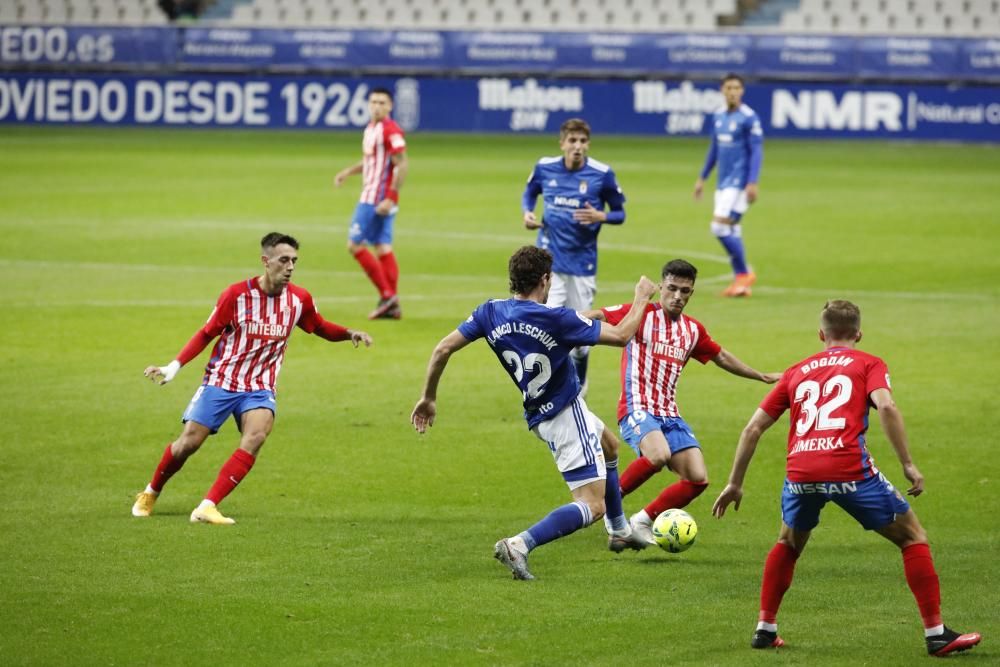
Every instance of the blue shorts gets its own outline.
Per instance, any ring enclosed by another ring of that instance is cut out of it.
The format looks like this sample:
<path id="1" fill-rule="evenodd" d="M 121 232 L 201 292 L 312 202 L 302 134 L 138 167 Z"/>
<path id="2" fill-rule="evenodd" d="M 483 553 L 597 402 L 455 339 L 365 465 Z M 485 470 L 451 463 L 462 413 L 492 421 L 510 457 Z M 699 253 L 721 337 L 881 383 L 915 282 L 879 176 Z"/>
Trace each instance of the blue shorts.
<path id="1" fill-rule="evenodd" d="M 202 385 L 197 390 L 188 405 L 182 417 L 182 422 L 193 421 L 209 428 L 214 435 L 231 414 L 237 423 L 237 428 L 241 430 L 241 417 L 243 413 L 253 409 L 266 408 L 276 415 L 276 403 L 274 393 L 268 390 L 261 390 L 249 392 L 232 392 L 214 386 Z"/>
<path id="2" fill-rule="evenodd" d="M 908 502 L 879 471 L 876 476 L 864 480 L 849 482 L 820 482 L 804 483 L 790 482 L 786 478 L 782 494 L 782 517 L 785 524 L 796 530 L 810 531 L 818 525 L 820 512 L 827 502 L 832 501 L 847 512 L 867 530 L 877 529 L 892 523 L 898 515 L 905 514 L 910 508 Z"/>
<path id="3" fill-rule="evenodd" d="M 349 231 L 349 240 L 355 244 L 366 243 L 374 245 L 383 244 L 392 244 L 393 224 L 397 210 L 395 206 L 388 215 L 382 216 L 376 214 L 374 204 L 359 203 L 354 212 Z"/>
<path id="4" fill-rule="evenodd" d="M 622 419 L 619 423 L 620 431 L 627 444 L 634 450 L 637 455 L 641 456 L 639 444 L 643 437 L 650 432 L 660 430 L 666 438 L 672 455 L 684 450 L 701 447 L 690 428 L 681 417 L 663 417 L 655 416 L 641 410 L 637 410 Z"/>

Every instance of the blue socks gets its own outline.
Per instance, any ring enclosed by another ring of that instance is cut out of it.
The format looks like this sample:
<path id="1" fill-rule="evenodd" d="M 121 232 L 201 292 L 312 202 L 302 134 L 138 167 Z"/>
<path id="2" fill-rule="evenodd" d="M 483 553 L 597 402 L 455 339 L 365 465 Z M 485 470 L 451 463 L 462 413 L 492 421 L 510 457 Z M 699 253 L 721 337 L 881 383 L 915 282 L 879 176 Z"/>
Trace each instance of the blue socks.
<path id="1" fill-rule="evenodd" d="M 540 521 L 519 535 L 530 550 L 569 534 L 592 523 L 592 516 L 588 506 L 581 502 L 574 502 L 555 509 Z"/>
<path id="2" fill-rule="evenodd" d="M 729 224 L 712 221 L 711 226 L 712 233 L 717 237 L 729 256 L 734 274 L 744 274 L 749 272 L 746 260 L 741 230 L 739 223 Z"/>
<path id="3" fill-rule="evenodd" d="M 607 473 L 605 497 L 606 517 L 613 531 L 618 531 L 624 530 L 628 524 L 624 514 L 618 471 L 618 459 L 606 461 L 606 469 Z"/>
<path id="4" fill-rule="evenodd" d="M 745 256 L 745 252 L 742 237 L 735 234 L 723 237 L 718 237 L 720 242 L 729 254 L 731 265 L 735 274 L 744 274 L 748 272 Z"/>

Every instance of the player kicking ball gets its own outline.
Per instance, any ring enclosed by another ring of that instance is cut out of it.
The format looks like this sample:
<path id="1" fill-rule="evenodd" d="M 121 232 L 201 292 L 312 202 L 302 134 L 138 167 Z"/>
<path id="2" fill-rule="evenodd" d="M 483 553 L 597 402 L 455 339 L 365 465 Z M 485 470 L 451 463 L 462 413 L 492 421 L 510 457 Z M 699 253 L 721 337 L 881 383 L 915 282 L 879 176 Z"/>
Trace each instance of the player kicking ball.
<path id="1" fill-rule="evenodd" d="M 826 349 L 790 367 L 760 405 L 741 434 L 728 484 L 713 505 L 713 514 L 720 519 L 730 504 L 739 510 L 745 475 L 761 435 L 788 409 L 790 413 L 786 479 L 782 494 L 782 523 L 777 544 L 771 550 L 764 564 L 759 621 L 750 645 L 757 650 L 785 645 L 777 631 L 776 616 L 784 595 L 792 583 L 795 565 L 819 520 L 821 509 L 831 501 L 843 508 L 866 530 L 873 530 L 901 549 L 905 576 L 922 616 L 928 654 L 939 657 L 971 648 L 980 642 L 980 633 L 959 634 L 942 623 L 939 583 L 926 533 L 909 504 L 877 468 L 866 444 L 869 405 L 873 405 L 910 485 L 906 493 L 915 497 L 923 492 L 924 479 L 910 457 L 902 415 L 893 401 L 887 367 L 882 359 L 855 349 L 862 336 L 860 310 L 851 301 L 829 301 L 822 310 L 819 337 Z"/>
<path id="2" fill-rule="evenodd" d="M 547 445 L 574 501 L 556 508 L 530 528 L 494 544 L 494 557 L 509 569 L 515 579 L 528 580 L 535 578 L 528 569 L 527 555 L 536 548 L 577 531 L 608 515 L 611 525 L 610 550 L 643 549 L 647 545 L 632 531 L 624 514 L 617 476 L 617 449 L 607 451 L 603 448 L 616 439 L 606 437 L 604 424 L 587 408 L 570 354 L 576 346 L 597 344 L 622 346 L 634 335 L 646 303 L 655 291 L 655 285 L 644 276 L 635 286 L 634 312 L 615 326 L 586 318 L 571 309 L 545 306 L 553 277 L 553 257 L 547 250 L 525 245 L 509 259 L 510 299 L 492 299 L 478 306 L 464 323 L 438 343 L 429 362 L 423 393 L 412 412 L 411 422 L 420 434 L 435 422 L 437 386 L 451 355 L 483 337 L 523 395 L 524 416 L 531 431 Z"/>

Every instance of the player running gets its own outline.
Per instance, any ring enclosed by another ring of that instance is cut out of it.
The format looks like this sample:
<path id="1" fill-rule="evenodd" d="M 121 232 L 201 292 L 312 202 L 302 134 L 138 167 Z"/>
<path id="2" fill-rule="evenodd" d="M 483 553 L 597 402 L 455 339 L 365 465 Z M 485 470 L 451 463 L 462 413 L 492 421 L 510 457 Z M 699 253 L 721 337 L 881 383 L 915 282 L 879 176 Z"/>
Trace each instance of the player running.
<path id="1" fill-rule="evenodd" d="M 742 217 L 758 196 L 758 183 L 763 156 L 763 134 L 760 121 L 753 109 L 742 103 L 745 82 L 738 75 L 730 74 L 724 78 L 721 88 L 726 104 L 712 115 L 712 139 L 702 170 L 694 186 L 694 198 L 701 200 L 705 180 L 718 162 L 717 184 L 711 230 L 728 253 L 735 279 L 721 294 L 730 297 L 749 297 L 756 277 L 746 260 L 741 227 Z"/>
<path id="2" fill-rule="evenodd" d="M 553 281 L 551 253 L 538 247 L 525 246 L 513 254 L 509 262 L 510 290 L 514 298 L 489 300 L 477 307 L 466 321 L 438 343 L 431 357 L 422 396 L 411 413 L 411 422 L 420 434 L 435 422 L 437 386 L 451 356 L 479 338 L 484 338 L 523 395 L 524 416 L 531 431 L 548 446 L 575 502 L 559 507 L 525 531 L 495 543 L 494 556 L 512 571 L 514 579 L 534 579 L 527 566 L 527 554 L 536 548 L 591 524 L 607 514 L 613 527 L 608 546 L 614 551 L 645 548 L 646 544 L 633 533 L 625 517 L 617 481 L 617 439 L 604 436 L 604 424 L 586 407 L 569 354 L 578 345 L 624 345 L 636 330 L 643 308 L 655 291 L 655 285 L 643 276 L 635 287 L 634 314 L 613 326 L 588 319 L 570 309 L 544 306 Z"/>
<path id="3" fill-rule="evenodd" d="M 854 348 L 862 338 L 860 308 L 848 301 L 828 301 L 821 314 L 819 336 L 826 349 L 786 369 L 779 382 L 760 405 L 741 434 L 728 484 L 715 502 L 712 513 L 721 519 L 730 503 L 738 511 L 743 494 L 743 482 L 760 437 L 786 410 L 790 410 L 786 480 L 782 494 L 782 523 L 777 544 L 771 550 L 764 564 L 759 621 L 750 646 L 760 649 L 785 645 L 777 633 L 776 616 L 784 595 L 792 582 L 795 565 L 819 520 L 820 511 L 830 500 L 848 512 L 864 529 L 876 531 L 901 549 L 906 580 L 917 602 L 923 622 L 928 653 L 936 657 L 971 648 L 980 642 L 979 633 L 959 634 L 942 624 L 939 583 L 925 532 L 909 504 L 877 468 L 866 444 L 869 405 L 876 407 L 881 425 L 901 464 L 904 477 L 911 483 L 907 495 L 918 496 L 923 492 L 924 479 L 910 457 L 902 415 L 893 401 L 887 367 L 883 360 Z"/>
<path id="4" fill-rule="evenodd" d="M 272 428 L 276 411 L 275 386 L 289 338 L 294 326 L 330 341 L 351 341 L 356 348 L 361 342 L 370 347 L 372 341 L 368 333 L 348 329 L 325 320 L 318 312 L 308 291 L 290 282 L 298 259 L 298 243 L 293 237 L 274 232 L 264 236 L 261 242 L 261 259 L 265 274 L 231 285 L 222 293 L 207 322 L 167 366 L 147 366 L 143 375 L 162 385 L 172 380 L 182 366 L 195 358 L 218 336 L 203 379 L 182 417 L 184 427 L 180 436 L 167 446 L 149 484 L 137 497 L 132 509 L 133 517 L 148 517 L 165 484 L 201 446 L 209 435 L 215 434 L 228 417 L 233 416 L 241 433 L 240 445 L 221 469 L 215 482 L 201 503 L 190 515 L 191 521 L 220 525 L 233 524 L 234 520 L 221 514 L 216 506 L 247 476 Z"/>
<path id="5" fill-rule="evenodd" d="M 363 174 L 363 188 L 350 225 L 347 249 L 361 266 L 380 294 L 376 308 L 369 314 L 369 319 L 400 319 L 401 312 L 397 290 L 399 271 L 392 247 L 394 221 L 398 210 L 399 194 L 408 170 L 404 132 L 389 116 L 393 105 L 392 94 L 387 88 L 371 89 L 368 100 L 369 104 L 370 120 L 363 133 L 363 157 L 361 161 L 343 169 L 335 175 L 335 187 L 340 187 L 348 176 L 359 173 Z M 370 244 L 375 250 L 374 257 L 364 244 Z"/>
<path id="6" fill-rule="evenodd" d="M 610 166 L 588 156 L 591 134 L 589 125 L 581 119 L 573 118 L 564 122 L 560 129 L 561 156 L 540 158 L 532 171 L 522 197 L 523 222 L 527 229 L 539 229 L 536 246 L 549 250 L 554 257 L 552 283 L 546 305 L 581 310 L 591 310 L 596 290 L 597 254 L 597 238 L 603 224 L 621 225 L 625 219 L 625 197 Z M 586 395 L 589 346 L 582 346 L 573 350 L 572 355 L 578 377 Z M 544 215 L 540 222 L 534 212 L 539 194 L 544 201 Z"/>

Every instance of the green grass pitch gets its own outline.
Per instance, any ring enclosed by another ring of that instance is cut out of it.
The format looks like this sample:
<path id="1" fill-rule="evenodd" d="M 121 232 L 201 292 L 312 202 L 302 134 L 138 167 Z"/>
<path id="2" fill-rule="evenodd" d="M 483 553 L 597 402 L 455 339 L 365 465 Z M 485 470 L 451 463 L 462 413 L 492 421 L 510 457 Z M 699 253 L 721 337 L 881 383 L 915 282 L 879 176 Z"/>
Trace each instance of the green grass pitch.
<path id="1" fill-rule="evenodd" d="M 688 508 L 700 523 L 699 543 L 684 555 L 608 553 L 599 525 L 547 546 L 531 555 L 536 582 L 515 582 L 491 557 L 495 540 L 523 529 L 569 497 L 544 446 L 525 430 L 516 391 L 483 342 L 454 356 L 441 384 L 438 422 L 426 437 L 415 434 L 408 422 L 432 347 L 485 298 L 506 296 L 506 257 L 534 237 L 520 225 L 519 194 L 535 159 L 557 153 L 556 137 L 413 135 L 395 245 L 401 268 L 402 322 L 365 320 L 377 296 L 345 249 L 346 226 L 361 182 L 333 190 L 333 174 L 359 157 L 360 134 L 7 128 L 0 129 L 0 310 L 0 390 L 4 408 L 0 428 L 0 663 L 7 665 L 435 665 L 776 664 L 911 665 L 925 657 L 920 620 L 894 547 L 831 507 L 812 538 L 778 618 L 788 647 L 776 653 L 750 651 L 763 560 L 777 535 L 786 420 L 764 437 L 749 476 L 742 510 L 716 522 L 709 510 L 728 473 L 737 436 L 767 388 L 693 363 L 679 384 L 680 407 L 703 444 L 713 486 Z M 941 580 L 946 623 L 985 634 L 982 646 L 955 659 L 965 664 L 998 664 L 1000 635 L 997 555 L 1000 551 L 997 379 L 1000 368 L 1000 151 L 999 147 L 768 140 L 759 201 L 744 224 L 748 253 L 760 279 L 751 300 L 720 299 L 728 268 L 708 228 L 710 203 L 693 203 L 689 193 L 706 148 L 704 141 L 594 136 L 591 154 L 614 166 L 628 198 L 626 225 L 602 231 L 598 304 L 626 302 L 640 273 L 655 276 L 665 260 L 681 255 L 700 267 L 699 289 L 688 307 L 729 350 L 758 369 L 779 370 L 819 348 L 815 319 L 826 298 L 850 297 L 864 310 L 864 348 L 887 359 L 927 492 L 913 504 L 929 532 Z M 133 494 L 144 486 L 198 382 L 206 352 L 163 388 L 141 378 L 145 365 L 166 363 L 205 319 L 222 287 L 258 272 L 257 240 L 272 229 L 294 234 L 302 243 L 296 281 L 311 290 L 326 318 L 371 332 L 376 345 L 365 351 L 295 333 L 281 374 L 278 421 L 254 471 L 222 507 L 239 522 L 231 529 L 188 524 L 188 516 L 237 442 L 231 422 L 172 480 L 148 521 L 129 516 Z M 599 348 L 592 357 L 589 404 L 613 425 L 619 351 Z M 891 480 L 904 482 L 888 443 L 873 423 L 871 449 Z M 630 513 L 645 504 L 667 480 L 662 474 L 625 502 Z"/>

